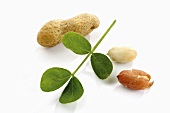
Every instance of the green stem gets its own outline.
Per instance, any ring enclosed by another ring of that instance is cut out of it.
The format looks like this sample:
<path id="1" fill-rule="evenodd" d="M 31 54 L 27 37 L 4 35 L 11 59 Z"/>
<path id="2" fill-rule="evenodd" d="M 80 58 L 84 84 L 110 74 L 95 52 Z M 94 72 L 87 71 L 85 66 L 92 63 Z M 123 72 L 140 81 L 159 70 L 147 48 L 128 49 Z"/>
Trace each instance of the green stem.
<path id="1" fill-rule="evenodd" d="M 73 78 L 75 74 L 84 63 L 87 59 L 95 50 L 102 41 L 107 34 L 114 25 L 116 22 L 116 20 L 114 20 L 110 26 L 100 39 L 93 48 L 91 52 L 88 53 L 88 54 L 81 63 L 72 74 Z"/>
<path id="2" fill-rule="evenodd" d="M 91 54 L 91 52 L 89 53 L 88 54 L 81 63 L 72 74 L 73 77 L 75 74 L 84 63 Z"/>
<path id="3" fill-rule="evenodd" d="M 92 50 L 92 54 L 98 46 L 102 41 L 110 30 L 114 25 L 116 22 L 116 20 L 114 20 L 110 26 L 100 39 L 93 48 Z"/>

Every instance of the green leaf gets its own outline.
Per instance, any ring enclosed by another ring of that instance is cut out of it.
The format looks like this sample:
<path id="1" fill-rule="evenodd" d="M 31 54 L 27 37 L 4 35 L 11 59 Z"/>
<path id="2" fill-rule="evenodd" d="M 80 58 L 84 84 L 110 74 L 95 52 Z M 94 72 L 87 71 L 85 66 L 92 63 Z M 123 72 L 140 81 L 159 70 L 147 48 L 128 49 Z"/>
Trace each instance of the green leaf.
<path id="1" fill-rule="evenodd" d="M 73 102 L 77 100 L 83 95 L 84 91 L 83 87 L 79 80 L 75 77 L 72 77 L 68 84 L 64 90 L 59 100 L 60 102 L 64 104 L 67 103 Z"/>
<path id="2" fill-rule="evenodd" d="M 111 73 L 113 69 L 113 67 L 112 63 L 106 55 L 99 53 L 93 53 L 91 56 L 91 64 L 94 71 L 97 76 L 101 79 L 106 79 Z"/>
<path id="3" fill-rule="evenodd" d="M 91 50 L 91 45 L 88 40 L 81 35 L 74 32 L 69 32 L 65 34 L 62 38 L 62 42 L 66 48 L 67 48 L 73 51 L 74 53 L 82 55 L 84 54 L 88 54 Z"/>
<path id="4" fill-rule="evenodd" d="M 53 91 L 59 88 L 65 84 L 69 79 L 71 76 L 71 72 L 67 70 L 62 68 L 55 67 L 53 68 L 47 69 L 43 74 L 41 80 L 40 86 L 42 91 L 48 92 Z"/>

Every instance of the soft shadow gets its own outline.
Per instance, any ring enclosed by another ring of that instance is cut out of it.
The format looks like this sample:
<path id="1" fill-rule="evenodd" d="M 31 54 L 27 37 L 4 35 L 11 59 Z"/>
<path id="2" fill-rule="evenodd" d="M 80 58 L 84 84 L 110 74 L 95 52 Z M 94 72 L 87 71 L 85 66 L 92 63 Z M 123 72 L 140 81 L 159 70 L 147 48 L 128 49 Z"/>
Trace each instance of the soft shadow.
<path id="1" fill-rule="evenodd" d="M 104 83 L 109 85 L 113 85 L 114 84 L 118 82 L 116 81 L 118 81 L 116 76 L 111 76 L 106 79 L 102 81 L 104 82 Z"/>
<path id="2" fill-rule="evenodd" d="M 98 31 L 95 30 L 92 32 L 88 35 L 87 34 L 87 39 L 89 35 L 90 36 L 90 40 L 91 44 L 95 44 L 97 40 L 99 40 L 102 35 L 102 33 Z"/>
<path id="3" fill-rule="evenodd" d="M 117 76 L 121 71 L 126 70 L 131 70 L 133 63 L 134 62 L 124 63 L 119 63 L 113 62 L 114 69 L 113 70 L 112 75 L 113 75 Z"/>
<path id="4" fill-rule="evenodd" d="M 91 66 L 91 64 L 89 61 L 88 64 L 87 62 L 85 66 L 87 67 L 83 70 L 82 69 L 82 73 L 83 73 L 88 77 L 90 78 L 88 79 L 93 79 L 94 82 L 95 80 L 95 84 L 96 82 L 98 86 L 103 85 L 101 84 L 110 85 L 116 84 L 118 80 L 117 81 L 117 77 L 113 74 L 111 72 L 111 75 L 107 78 L 103 80 L 99 79 L 93 70 Z"/>
<path id="5" fill-rule="evenodd" d="M 62 104 L 59 102 L 57 102 L 54 113 L 74 113 L 77 107 L 77 102 L 73 102 L 68 104 Z"/>
<path id="6" fill-rule="evenodd" d="M 90 35 L 89 34 L 84 37 L 89 41 L 90 41 Z"/>
<path id="7" fill-rule="evenodd" d="M 39 52 L 45 52 L 52 55 L 59 54 L 63 53 L 64 49 L 64 45 L 61 43 L 53 47 L 48 47 L 50 48 L 39 46 L 36 51 Z M 56 54 L 56 52 L 57 52 L 57 53 Z"/>
<path id="8" fill-rule="evenodd" d="M 79 57 L 79 56 L 74 53 L 70 50 L 65 47 L 61 42 L 60 44 L 56 45 L 57 46 L 46 48 L 47 47 L 38 46 L 40 47 L 36 48 L 35 53 L 36 54 L 34 54 L 39 61 L 44 62 L 44 61 L 47 62 L 61 64 L 59 63 L 64 64 L 70 62 L 72 62 Z M 86 39 L 89 40 L 90 40 L 90 35 L 85 36 Z"/>
<path id="9" fill-rule="evenodd" d="M 134 90 L 127 88 L 122 85 L 118 83 L 114 90 L 115 93 L 118 92 L 120 93 L 117 93 L 118 96 L 122 98 L 133 100 L 137 100 L 141 99 L 144 95 L 144 94 L 148 92 L 148 90 Z"/>
<path id="10" fill-rule="evenodd" d="M 59 44 L 53 47 L 48 48 L 42 47 L 38 47 L 35 52 L 35 53 L 37 60 L 42 61 L 40 62 L 45 62 L 54 63 L 61 64 L 59 63 L 64 64 L 70 62 L 71 62 L 77 58 L 79 56 L 73 53 L 73 52 L 66 48 L 64 46 L 62 43 Z"/>

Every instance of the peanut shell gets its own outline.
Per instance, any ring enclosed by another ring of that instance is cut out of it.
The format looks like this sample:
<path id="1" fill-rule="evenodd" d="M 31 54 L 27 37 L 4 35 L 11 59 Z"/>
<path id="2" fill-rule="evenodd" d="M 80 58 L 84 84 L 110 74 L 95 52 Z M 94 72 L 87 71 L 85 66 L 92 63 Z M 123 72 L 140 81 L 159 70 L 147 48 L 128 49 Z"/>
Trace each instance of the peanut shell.
<path id="1" fill-rule="evenodd" d="M 92 14 L 83 13 L 83 14 L 78 15 L 70 19 L 65 20 L 61 20 L 57 19 L 58 20 L 52 20 L 48 22 L 42 27 L 38 33 L 37 38 L 37 42 L 41 45 L 45 47 L 52 47 L 60 43 L 61 41 L 62 36 L 66 33 L 70 31 L 76 32 L 84 36 L 88 35 L 90 33 L 99 26 L 100 23 L 98 17 Z"/>

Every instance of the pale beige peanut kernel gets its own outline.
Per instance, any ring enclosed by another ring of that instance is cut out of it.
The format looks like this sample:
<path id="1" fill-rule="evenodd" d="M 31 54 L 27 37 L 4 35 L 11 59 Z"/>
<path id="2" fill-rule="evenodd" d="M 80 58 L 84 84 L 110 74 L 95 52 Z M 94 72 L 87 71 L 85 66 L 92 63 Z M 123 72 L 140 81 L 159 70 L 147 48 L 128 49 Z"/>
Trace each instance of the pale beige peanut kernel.
<path id="1" fill-rule="evenodd" d="M 147 73 L 141 70 L 133 69 L 131 70 L 125 70 L 121 71 L 117 77 L 119 82 L 126 87 L 134 90 L 143 90 L 149 88 L 153 85 L 154 81 L 150 82 L 151 76 Z"/>
<path id="2" fill-rule="evenodd" d="M 84 36 L 88 35 L 90 33 L 99 26 L 100 23 L 98 18 L 95 15 L 91 14 L 84 13 L 79 15 L 78 15 L 72 18 L 65 20 L 52 20 L 48 22 L 42 27 L 38 33 L 37 38 L 37 42 L 41 45 L 45 47 L 52 47 L 60 43 L 61 41 L 62 36 L 66 33 L 70 31 L 76 32 Z"/>
<path id="3" fill-rule="evenodd" d="M 131 48 L 127 47 L 114 47 L 110 49 L 107 54 L 108 54 L 109 57 L 114 61 L 120 63 L 125 63 L 133 61 L 136 57 L 137 55 L 137 51 Z"/>

